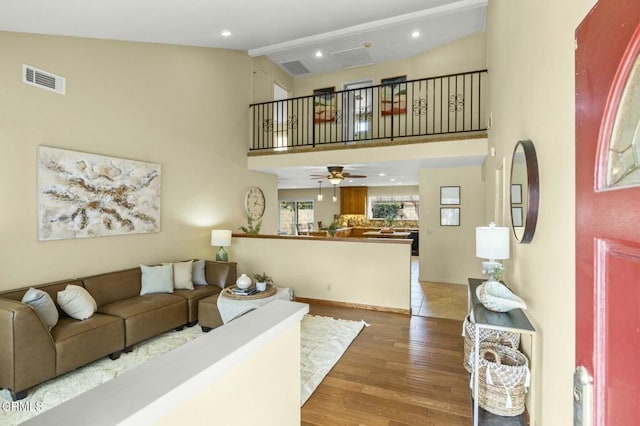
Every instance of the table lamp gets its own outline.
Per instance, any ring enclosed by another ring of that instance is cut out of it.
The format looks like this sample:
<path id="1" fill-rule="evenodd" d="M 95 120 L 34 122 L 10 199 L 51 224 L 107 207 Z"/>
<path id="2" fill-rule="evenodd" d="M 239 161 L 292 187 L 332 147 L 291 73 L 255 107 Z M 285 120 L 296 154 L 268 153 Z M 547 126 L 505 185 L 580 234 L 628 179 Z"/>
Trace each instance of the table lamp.
<path id="1" fill-rule="evenodd" d="M 231 245 L 232 230 L 211 230 L 211 245 L 215 247 L 215 246 L 219 246 L 219 249 L 216 254 L 216 261 L 228 261 L 228 257 L 227 253 L 224 248 Z"/>
<path id="2" fill-rule="evenodd" d="M 498 259 L 509 259 L 509 228 L 505 227 L 497 227 L 493 222 L 488 226 L 476 228 L 476 257 L 490 260 L 483 262 L 483 272 L 489 275 L 489 281 L 497 281 L 503 270 L 503 265 L 495 260 Z"/>

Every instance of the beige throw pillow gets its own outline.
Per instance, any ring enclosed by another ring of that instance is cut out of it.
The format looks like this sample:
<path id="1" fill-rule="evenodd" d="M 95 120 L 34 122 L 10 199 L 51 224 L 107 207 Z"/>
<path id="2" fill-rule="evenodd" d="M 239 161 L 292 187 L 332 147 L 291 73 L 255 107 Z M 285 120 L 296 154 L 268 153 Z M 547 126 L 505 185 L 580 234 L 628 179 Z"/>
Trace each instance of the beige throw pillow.
<path id="1" fill-rule="evenodd" d="M 183 289 L 194 290 L 194 285 L 192 279 L 192 275 L 193 261 L 189 261 L 185 262 L 180 262 L 171 264 L 173 268 L 173 285 L 174 289 Z"/>
<path id="2" fill-rule="evenodd" d="M 89 318 L 94 314 L 97 309 L 97 305 L 95 301 L 88 291 L 82 287 L 74 285 L 67 285 L 65 290 L 58 292 L 57 297 L 58 304 L 63 311 L 72 318 L 80 320 L 84 320 Z"/>

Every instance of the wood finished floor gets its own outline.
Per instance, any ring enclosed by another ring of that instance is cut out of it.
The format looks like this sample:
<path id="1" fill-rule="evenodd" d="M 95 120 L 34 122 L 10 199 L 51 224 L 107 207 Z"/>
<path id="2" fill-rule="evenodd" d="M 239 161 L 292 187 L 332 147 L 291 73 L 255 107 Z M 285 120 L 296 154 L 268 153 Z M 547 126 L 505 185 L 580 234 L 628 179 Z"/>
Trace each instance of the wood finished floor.
<path id="1" fill-rule="evenodd" d="M 301 409 L 302 425 L 387 425 L 392 426 L 413 425 L 431 425 L 454 426 L 471 424 L 471 414 L 469 390 L 469 377 L 463 366 L 463 340 L 461 336 L 462 320 L 430 318 L 318 305 L 310 305 L 310 314 L 365 321 L 371 326 L 365 327 L 349 348 Z"/>
<path id="2" fill-rule="evenodd" d="M 301 409 L 301 424 L 307 426 L 355 425 L 422 426 L 445 426 L 472 425 L 472 415 L 468 374 L 462 365 L 463 355 L 462 321 L 467 313 L 467 286 L 463 285 L 420 282 L 418 278 L 418 258 L 412 258 L 412 316 L 321 305 L 310 305 L 310 314 L 365 321 L 370 325 L 363 330 Z M 501 418 L 480 410 L 480 424 L 486 426 L 526 425 L 521 417 Z"/>

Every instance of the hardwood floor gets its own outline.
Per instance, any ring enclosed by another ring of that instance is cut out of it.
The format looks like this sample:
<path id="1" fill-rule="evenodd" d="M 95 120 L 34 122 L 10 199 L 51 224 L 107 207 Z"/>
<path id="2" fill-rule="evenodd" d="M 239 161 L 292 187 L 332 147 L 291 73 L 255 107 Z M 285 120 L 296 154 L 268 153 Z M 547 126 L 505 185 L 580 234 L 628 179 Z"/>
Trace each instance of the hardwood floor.
<path id="1" fill-rule="evenodd" d="M 463 366 L 463 340 L 461 336 L 462 321 L 458 320 L 430 318 L 318 305 L 310 305 L 310 314 L 365 321 L 371 325 L 364 329 L 301 409 L 302 425 L 444 425 L 448 426 L 467 425 L 471 424 L 471 413 L 469 391 L 469 377 Z"/>
<path id="2" fill-rule="evenodd" d="M 467 286 L 459 285 L 419 282 L 417 278 L 417 258 L 412 263 L 412 316 L 315 304 L 310 305 L 310 314 L 365 321 L 371 326 L 364 328 L 345 353 L 301 409 L 301 424 L 307 426 L 356 425 L 419 426 L 455 426 L 472 424 L 472 412 L 469 385 L 469 376 L 463 366 L 463 354 L 462 321 L 467 313 Z M 487 426 L 510 425 L 524 425 L 525 421 L 520 416 L 512 418 L 500 418 L 482 410 L 479 417 L 481 424 Z"/>

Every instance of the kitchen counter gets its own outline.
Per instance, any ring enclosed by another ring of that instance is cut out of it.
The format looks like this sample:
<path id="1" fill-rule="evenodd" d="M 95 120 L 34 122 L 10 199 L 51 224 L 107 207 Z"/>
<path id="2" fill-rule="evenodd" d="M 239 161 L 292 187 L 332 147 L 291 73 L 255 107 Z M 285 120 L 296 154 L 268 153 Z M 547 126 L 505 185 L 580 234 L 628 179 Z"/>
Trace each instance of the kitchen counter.
<path id="1" fill-rule="evenodd" d="M 397 231 L 391 232 L 370 231 L 362 233 L 365 238 L 391 238 L 404 239 L 409 237 L 410 232 L 403 232 Z"/>

